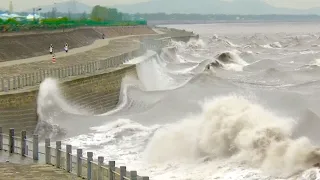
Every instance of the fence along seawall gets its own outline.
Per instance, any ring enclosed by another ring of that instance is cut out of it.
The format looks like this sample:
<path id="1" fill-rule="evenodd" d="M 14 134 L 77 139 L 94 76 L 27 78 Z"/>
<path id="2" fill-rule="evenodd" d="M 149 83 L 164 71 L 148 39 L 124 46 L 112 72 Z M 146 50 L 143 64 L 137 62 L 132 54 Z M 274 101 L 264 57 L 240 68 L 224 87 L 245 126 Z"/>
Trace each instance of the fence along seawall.
<path id="1" fill-rule="evenodd" d="M 15 129 L 11 128 L 6 128 L 0 127 L 0 150 L 8 151 L 10 153 L 20 154 L 21 156 L 31 158 L 35 160 L 45 161 L 46 164 L 50 164 L 58 168 L 64 169 L 68 172 L 75 174 L 79 177 L 82 177 L 88 179 L 96 179 L 101 180 L 108 179 L 112 180 L 116 179 L 139 180 L 137 179 L 148 180 L 150 177 L 139 177 L 136 171 L 127 172 L 126 167 L 122 166 L 116 169 L 115 161 L 109 161 L 107 166 L 104 162 L 104 158 L 99 156 L 97 160 L 93 160 L 93 152 L 86 152 L 86 159 L 83 155 L 83 149 L 76 149 L 76 156 L 72 154 L 72 145 L 65 145 L 65 149 L 62 145 L 61 141 L 57 141 L 54 146 L 50 141 L 50 139 L 45 139 L 45 147 L 39 147 L 39 136 L 33 133 L 32 138 L 27 138 L 27 131 L 22 130 L 20 135 L 15 135 Z M 21 94 L 25 99 L 24 93 L 31 93 L 35 95 L 39 84 L 47 77 L 55 77 L 63 81 L 69 77 L 76 76 L 74 77 L 85 76 L 80 78 L 89 78 L 98 75 L 104 74 L 108 75 L 110 73 L 105 71 L 112 67 L 117 67 L 130 59 L 136 57 L 135 54 L 145 53 L 147 49 L 157 51 L 168 44 L 168 39 L 164 40 L 149 38 L 143 43 L 140 48 L 132 52 L 127 53 L 112 58 L 66 68 L 61 68 L 57 70 L 51 70 L 44 72 L 37 72 L 32 76 L 24 75 L 17 77 L 11 77 L 1 80 L 4 87 L 0 93 L 1 98 L 8 95 L 14 96 Z M 187 36 L 175 36 L 180 39 L 183 38 L 189 39 L 192 35 Z M 15 116 L 18 124 L 20 122 L 21 116 Z M 14 116 L 14 112 L 4 112 L 10 116 Z M 115 72 L 122 71 L 123 68 L 132 68 L 130 67 L 125 67 L 115 70 Z M 5 129 L 9 129 L 8 134 L 2 132 Z M 0 115 L 0 119 L 5 120 L 5 116 Z M 36 114 L 36 111 L 31 111 L 30 113 Z M 28 133 L 28 134 L 32 134 L 33 130 Z M 10 102 L 14 104 L 18 102 Z M 38 122 L 35 117 L 35 122 Z M 134 67 L 136 65 L 130 65 Z M 37 79 L 38 81 L 32 80 Z"/>
<path id="2" fill-rule="evenodd" d="M 105 112 L 115 107 L 118 102 L 122 78 L 127 72 L 135 71 L 135 65 L 121 65 L 126 61 L 132 58 L 140 56 L 148 49 L 158 49 L 166 45 L 165 42 L 155 41 L 144 42 L 139 48 L 129 52 L 125 52 L 117 56 L 84 64 L 78 64 L 72 67 L 63 67 L 46 71 L 37 71 L 31 74 L 7 77 L 0 80 L 0 88 L 3 87 L 5 91 L 0 90 L 0 125 L 4 128 L 14 128 L 19 131 L 23 130 L 27 130 L 28 133 L 32 133 L 35 129 L 38 122 L 37 111 L 37 100 L 39 85 L 46 77 L 53 77 L 58 79 L 63 90 L 63 94 L 68 99 L 80 106 L 85 108 L 93 112 L 93 114 Z"/>
<path id="3" fill-rule="evenodd" d="M 63 147 L 61 141 L 56 141 L 54 147 L 49 139 L 45 139 L 45 146 L 42 148 L 39 144 L 39 139 L 38 135 L 34 134 L 31 139 L 27 138 L 27 131 L 21 131 L 20 135 L 15 135 L 15 131 L 12 127 L 8 130 L 8 134 L 3 133 L 2 127 L 0 127 L 0 150 L 8 152 L 11 154 L 18 154 L 22 156 L 22 157 L 31 158 L 36 161 L 44 161 L 46 164 L 54 166 L 57 168 L 64 169 L 68 173 L 72 173 L 80 177 L 91 180 L 93 179 L 98 180 L 113 180 L 117 179 L 124 180 L 149 180 L 149 177 L 145 176 L 142 177 L 137 175 L 137 171 L 131 170 L 133 171 L 128 172 L 125 166 L 116 167 L 115 161 L 108 161 L 108 165 L 104 163 L 104 156 L 99 156 L 97 160 L 93 160 L 93 152 L 87 152 L 85 157 L 83 157 L 83 149 L 76 149 L 76 155 L 73 155 L 72 150 L 72 146 L 68 144 L 65 145 L 65 150 Z"/>
<path id="4" fill-rule="evenodd" d="M 0 92 L 6 92 L 14 90 L 18 90 L 27 87 L 33 87 L 40 84 L 45 78 L 49 77 L 53 77 L 58 79 L 62 79 L 73 76 L 86 75 L 95 74 L 99 72 L 107 69 L 116 67 L 128 61 L 129 60 L 140 56 L 148 50 L 153 50 L 158 52 L 160 49 L 168 44 L 168 39 L 160 40 L 162 39 L 155 39 L 153 36 L 152 39 L 148 38 L 145 39 L 146 42 L 141 44 L 140 48 L 136 49 L 131 52 L 124 53 L 120 55 L 108 58 L 109 59 L 95 61 L 66 67 L 53 68 L 48 70 L 42 70 L 36 71 L 32 73 L 23 74 L 18 76 L 8 76 L 0 79 Z M 188 40 L 191 36 L 180 35 L 182 36 L 178 36 L 170 37 L 170 39 L 179 39 L 179 40 L 187 38 Z M 156 36 L 160 38 L 162 36 Z"/>

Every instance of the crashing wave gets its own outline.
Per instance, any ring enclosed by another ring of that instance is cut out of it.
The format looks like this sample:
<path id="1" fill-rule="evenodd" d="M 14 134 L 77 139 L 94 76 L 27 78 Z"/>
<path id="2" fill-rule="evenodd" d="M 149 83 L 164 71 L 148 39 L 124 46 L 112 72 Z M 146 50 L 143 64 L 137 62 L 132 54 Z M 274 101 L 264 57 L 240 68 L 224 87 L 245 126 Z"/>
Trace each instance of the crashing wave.
<path id="1" fill-rule="evenodd" d="M 203 111 L 201 115 L 190 117 L 184 120 L 161 128 L 154 134 L 145 151 L 145 159 L 151 163 L 165 163 L 169 161 L 189 162 L 193 162 L 204 158 L 208 161 L 217 161 L 221 159 L 227 159 L 237 162 L 241 162 L 256 168 L 260 168 L 274 176 L 287 177 L 312 167 L 320 162 L 320 149 L 312 144 L 307 138 L 303 137 L 292 139 L 292 132 L 295 126 L 295 122 L 289 118 L 279 117 L 257 104 L 252 102 L 245 98 L 236 96 L 227 96 L 225 97 L 215 98 L 214 100 L 206 102 L 203 107 Z M 168 146 L 168 144 L 175 144 L 175 146 Z"/>

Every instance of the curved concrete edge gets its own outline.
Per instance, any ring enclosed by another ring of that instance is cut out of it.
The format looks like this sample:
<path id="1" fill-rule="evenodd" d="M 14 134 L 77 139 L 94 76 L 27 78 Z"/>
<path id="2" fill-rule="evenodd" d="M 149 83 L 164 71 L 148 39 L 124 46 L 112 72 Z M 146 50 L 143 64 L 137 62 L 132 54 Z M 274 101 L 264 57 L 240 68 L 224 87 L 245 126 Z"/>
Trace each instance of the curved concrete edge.
<path id="1" fill-rule="evenodd" d="M 94 114 L 99 114 L 104 113 L 116 107 L 119 100 L 122 78 L 128 73 L 136 73 L 136 63 L 139 63 L 143 61 L 134 63 L 130 61 L 116 68 L 110 68 L 94 74 L 90 74 L 66 78 L 60 81 L 61 86 L 63 90 L 63 94 L 65 97 L 81 107 L 90 111 Z M 32 87 L 26 88 L 23 89 L 5 93 L 0 96 L 0 126 L 5 129 L 14 128 L 18 131 L 25 130 L 30 133 L 34 131 L 38 121 L 37 110 L 37 99 L 39 86 Z M 152 52 L 148 51 L 145 55 L 145 57 L 152 56 Z M 183 40 L 188 40 L 194 36 L 186 36 Z"/>

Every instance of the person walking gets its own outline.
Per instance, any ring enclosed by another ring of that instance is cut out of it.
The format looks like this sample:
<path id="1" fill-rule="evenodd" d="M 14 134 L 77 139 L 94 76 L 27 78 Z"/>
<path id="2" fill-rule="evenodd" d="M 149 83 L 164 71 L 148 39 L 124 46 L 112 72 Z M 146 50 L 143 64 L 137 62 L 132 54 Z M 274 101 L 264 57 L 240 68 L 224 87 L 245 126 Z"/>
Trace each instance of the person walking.
<path id="1" fill-rule="evenodd" d="M 68 45 L 69 44 L 65 43 L 64 49 L 67 54 L 68 52 Z"/>
<path id="2" fill-rule="evenodd" d="M 52 56 L 52 63 L 56 63 L 56 58 L 54 53 Z"/>
<path id="3" fill-rule="evenodd" d="M 50 44 L 49 51 L 50 54 L 53 54 L 53 46 L 54 45 Z"/>

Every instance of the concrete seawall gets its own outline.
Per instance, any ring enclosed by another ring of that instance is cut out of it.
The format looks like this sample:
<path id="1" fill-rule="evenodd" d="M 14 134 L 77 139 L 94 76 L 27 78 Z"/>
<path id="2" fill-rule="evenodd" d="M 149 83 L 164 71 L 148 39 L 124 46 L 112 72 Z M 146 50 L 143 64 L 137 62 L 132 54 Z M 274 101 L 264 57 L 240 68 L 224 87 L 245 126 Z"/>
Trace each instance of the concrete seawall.
<path id="1" fill-rule="evenodd" d="M 95 75 L 87 75 L 66 79 L 60 84 L 64 97 L 71 102 L 94 114 L 102 113 L 112 109 L 117 105 L 119 96 L 122 79 L 127 72 L 135 72 L 135 65 L 131 65 L 129 66 L 123 66 L 118 68 L 110 69 Z M 38 120 L 37 113 L 37 109 L 38 85 L 22 92 L 14 92 L 0 96 L 0 124 L 3 129 L 15 128 L 19 133 L 22 129 L 28 132 L 33 132 L 36 126 Z"/>
<path id="2" fill-rule="evenodd" d="M 49 53 L 49 48 L 50 44 L 53 44 L 55 52 L 59 52 L 63 51 L 63 47 L 66 42 L 69 44 L 70 48 L 76 48 L 89 45 L 93 43 L 96 39 L 101 39 L 101 34 L 104 33 L 107 38 L 113 37 L 130 35 L 151 34 L 156 34 L 152 29 L 146 26 L 130 26 L 126 27 L 103 27 L 81 28 L 70 30 L 63 32 L 59 32 L 55 31 L 54 33 L 27 34 L 27 35 L 22 34 L 20 35 L 4 35 L 0 36 L 0 62 L 8 61 L 33 57 L 38 56 L 45 55 Z"/>
<path id="3" fill-rule="evenodd" d="M 114 108 L 118 103 L 120 90 L 122 79 L 126 73 L 136 73 L 135 65 L 119 65 L 121 66 L 106 69 L 98 73 L 71 77 L 61 80 L 61 86 L 63 94 L 66 98 L 66 99 L 95 114 L 98 114 L 106 112 Z M 0 92 L 0 126 L 4 129 L 15 128 L 18 133 L 22 130 L 27 130 L 27 132 L 32 133 L 35 129 L 38 120 L 37 111 L 37 106 L 38 86 L 22 89 L 10 92 L 11 91 L 1 94 Z M 178 40 L 188 41 L 192 36 L 188 35 Z M 123 59 L 119 61 L 124 61 L 127 59 Z"/>

